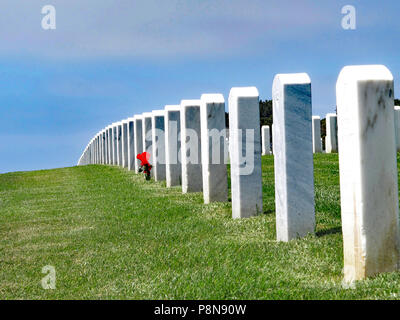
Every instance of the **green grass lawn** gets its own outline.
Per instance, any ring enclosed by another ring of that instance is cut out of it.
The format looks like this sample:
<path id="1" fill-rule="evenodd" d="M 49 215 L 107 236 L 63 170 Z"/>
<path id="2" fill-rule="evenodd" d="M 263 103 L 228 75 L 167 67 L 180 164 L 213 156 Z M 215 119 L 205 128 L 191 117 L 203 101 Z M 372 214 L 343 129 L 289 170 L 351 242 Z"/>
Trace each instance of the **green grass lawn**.
<path id="1" fill-rule="evenodd" d="M 338 155 L 315 155 L 315 184 L 317 229 L 316 235 L 287 243 L 276 243 L 274 201 L 273 156 L 263 157 L 263 184 L 264 214 L 255 218 L 236 220 L 231 219 L 231 203 L 203 204 L 202 193 L 182 195 L 179 187 L 167 189 L 165 183 L 147 182 L 141 177 L 119 167 L 89 166 L 30 172 L 0 174 L 0 299 L 396 299 L 400 298 L 400 272 L 385 274 L 357 283 L 354 288 L 342 287 L 343 254 L 340 217 Z M 44 290 L 41 285 L 42 267 L 48 265 L 56 267 L 56 290 Z"/>

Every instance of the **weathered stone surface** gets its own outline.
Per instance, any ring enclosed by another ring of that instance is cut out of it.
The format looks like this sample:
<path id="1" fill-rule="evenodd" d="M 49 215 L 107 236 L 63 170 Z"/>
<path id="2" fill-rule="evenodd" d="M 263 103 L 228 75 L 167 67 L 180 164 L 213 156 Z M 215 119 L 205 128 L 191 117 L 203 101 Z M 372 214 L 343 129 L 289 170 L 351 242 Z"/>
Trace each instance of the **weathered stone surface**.
<path id="1" fill-rule="evenodd" d="M 274 155 L 276 223 L 278 241 L 289 241 L 293 239 L 303 237 L 310 233 L 314 233 L 315 229 L 314 186 L 313 163 L 312 128 L 311 81 L 306 73 L 297 74 L 279 74 L 275 76 L 272 89 L 274 124 Z"/>
<path id="2" fill-rule="evenodd" d="M 328 113 L 326 116 L 326 132 L 325 145 L 326 153 L 334 153 L 338 152 L 338 148 L 337 129 L 337 115 L 333 113 Z"/>
<path id="3" fill-rule="evenodd" d="M 261 160 L 261 143 L 259 125 L 260 121 L 259 116 L 259 97 L 258 90 L 254 87 L 242 87 L 240 88 L 231 88 L 229 98 L 229 132 L 231 172 L 232 210 L 232 214 L 233 218 L 246 218 L 263 213 L 262 198 L 262 183 Z"/>
<path id="4" fill-rule="evenodd" d="M 400 253 L 398 210 L 398 177 L 395 144 L 393 75 L 384 65 L 370 65 L 368 66 L 349 66 L 342 69 L 337 82 L 337 90 L 338 134 L 340 150 L 339 155 L 341 209 L 344 249 L 344 276 L 346 281 L 359 280 L 383 272 L 389 272 L 399 269 Z"/>
<path id="5" fill-rule="evenodd" d="M 321 134 L 320 117 L 318 116 L 313 116 L 312 119 L 312 133 L 313 153 L 321 153 L 322 151 Z"/>
<path id="6" fill-rule="evenodd" d="M 181 141 L 182 173 L 182 193 L 195 192 L 199 192 L 203 190 L 203 183 L 201 163 L 201 137 L 200 114 L 200 110 L 201 100 L 181 100 Z"/>
<path id="7" fill-rule="evenodd" d="M 156 110 L 152 112 L 152 143 L 153 149 L 152 153 L 153 157 L 153 165 L 154 177 L 155 181 L 162 181 L 166 180 L 165 142 L 165 110 Z"/>
<path id="8" fill-rule="evenodd" d="M 127 133 L 128 139 L 128 170 L 132 171 L 135 170 L 135 160 L 136 156 L 135 151 L 135 141 L 134 136 L 135 138 L 134 129 L 134 118 L 132 117 L 133 118 L 128 118 L 128 135 Z"/>
<path id="9" fill-rule="evenodd" d="M 204 203 L 217 202 L 224 202 L 228 201 L 227 170 L 225 162 L 225 150 L 229 149 L 225 147 L 226 142 L 225 109 L 225 104 L 224 97 L 220 94 L 202 94 L 201 99 L 200 115 L 201 121 L 201 146 L 202 168 L 202 178 Z"/>
<path id="10" fill-rule="evenodd" d="M 180 105 L 166 105 L 164 111 L 165 109 L 165 139 L 166 161 L 166 183 L 167 187 L 181 185 L 181 160 L 180 145 L 181 147 L 180 138 L 181 134 L 180 119 L 180 113 L 181 109 Z"/>
<path id="11" fill-rule="evenodd" d="M 272 136 L 272 154 L 274 154 L 274 146 L 275 142 L 274 133 L 274 124 L 270 125 L 272 126 L 271 130 Z"/>
<path id="12" fill-rule="evenodd" d="M 262 155 L 269 155 L 271 154 L 270 139 L 270 130 L 269 126 L 262 126 L 261 130 L 262 134 Z"/>
<path id="13" fill-rule="evenodd" d="M 134 156 L 135 158 L 135 172 L 137 173 L 139 172 L 140 164 L 140 160 L 136 159 L 137 155 L 142 153 L 143 151 L 143 119 L 141 115 L 136 115 L 135 117 L 134 115 L 134 119 L 135 125 L 134 123 L 135 140 L 134 145 L 135 143 L 135 151 L 136 155 Z"/>

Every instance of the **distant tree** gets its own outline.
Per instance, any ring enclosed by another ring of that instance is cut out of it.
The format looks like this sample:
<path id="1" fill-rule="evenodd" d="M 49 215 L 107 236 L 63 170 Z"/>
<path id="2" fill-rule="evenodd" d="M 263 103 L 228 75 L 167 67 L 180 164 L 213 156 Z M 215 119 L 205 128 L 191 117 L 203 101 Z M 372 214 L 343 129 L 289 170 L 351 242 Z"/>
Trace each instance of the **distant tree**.
<path id="1" fill-rule="evenodd" d="M 270 142 L 272 142 L 272 125 L 273 121 L 272 108 L 272 100 L 260 100 L 259 104 L 260 116 L 260 130 L 261 132 L 261 127 L 266 125 L 269 126 L 270 130 Z"/>
<path id="2" fill-rule="evenodd" d="M 320 123 L 321 129 L 322 146 L 323 150 L 325 150 L 325 145 L 326 129 L 326 118 L 323 119 L 322 118 Z"/>

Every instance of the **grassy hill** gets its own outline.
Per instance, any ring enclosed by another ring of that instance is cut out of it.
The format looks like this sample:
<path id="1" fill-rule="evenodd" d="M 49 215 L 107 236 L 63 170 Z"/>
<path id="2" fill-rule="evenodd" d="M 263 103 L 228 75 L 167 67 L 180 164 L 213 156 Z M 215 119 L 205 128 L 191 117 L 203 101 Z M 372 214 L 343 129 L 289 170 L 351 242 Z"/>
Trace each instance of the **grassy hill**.
<path id="1" fill-rule="evenodd" d="M 343 254 L 340 221 L 339 184 L 337 155 L 315 155 L 315 166 L 317 235 L 286 243 L 276 243 L 275 235 L 273 156 L 263 157 L 263 181 L 264 215 L 250 219 L 232 220 L 230 203 L 203 205 L 202 193 L 182 195 L 180 188 L 165 189 L 165 183 L 147 182 L 141 177 L 118 167 L 90 166 L 31 172 L 0 174 L 0 299 L 377 299 L 400 299 L 400 272 L 381 275 L 356 284 L 355 288 L 347 288 L 342 285 Z M 44 290 L 41 285 L 42 267 L 48 265 L 56 267 L 56 290 Z"/>

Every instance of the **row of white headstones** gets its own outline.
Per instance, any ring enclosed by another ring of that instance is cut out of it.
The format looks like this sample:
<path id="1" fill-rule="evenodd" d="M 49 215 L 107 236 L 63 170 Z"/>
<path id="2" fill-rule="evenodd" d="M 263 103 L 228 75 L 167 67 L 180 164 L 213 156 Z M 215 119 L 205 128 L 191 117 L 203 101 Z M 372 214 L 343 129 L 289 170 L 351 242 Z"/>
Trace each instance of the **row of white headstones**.
<path id="1" fill-rule="evenodd" d="M 341 210 L 344 250 L 344 279 L 349 282 L 362 279 L 379 273 L 397 270 L 400 264 L 400 249 L 398 203 L 398 185 L 396 149 L 393 75 L 384 65 L 365 65 L 361 66 L 348 66 L 342 69 L 336 85 L 337 107 L 337 120 L 329 115 L 327 122 L 328 136 L 334 135 L 337 121 L 337 146 L 327 141 L 327 150 L 340 146 L 339 158 L 340 178 Z M 162 110 L 145 113 L 111 125 L 100 132 L 90 141 L 79 161 L 78 165 L 99 164 L 119 165 L 138 171 L 139 165 L 136 154 L 153 147 L 152 161 L 155 180 L 166 180 L 167 187 L 182 185 L 183 193 L 203 191 L 205 203 L 216 201 L 228 201 L 227 168 L 225 162 L 216 164 L 212 163 L 211 154 L 216 151 L 222 156 L 226 153 L 224 145 L 210 138 L 209 133 L 211 129 L 225 130 L 225 101 L 221 94 L 203 94 L 200 100 L 182 100 L 181 105 L 167 106 Z M 306 73 L 296 74 L 279 74 L 274 77 L 272 92 L 274 124 L 272 130 L 274 148 L 275 198 L 277 241 L 288 241 L 315 233 L 314 174 L 313 154 L 316 150 L 316 141 L 321 142 L 320 137 L 312 127 L 311 81 Z M 229 151 L 231 178 L 232 217 L 239 218 L 250 217 L 261 213 L 263 208 L 259 103 L 258 90 L 254 87 L 231 88 L 229 96 Z M 187 158 L 188 143 L 201 145 L 201 162 L 196 164 L 190 163 Z M 243 153 L 251 151 L 251 171 L 245 170 L 243 163 Z M 198 139 L 187 139 L 186 133 L 189 129 L 198 133 Z M 165 132 L 165 139 L 155 138 L 155 129 Z M 269 149 L 269 137 L 265 137 L 263 147 Z M 183 151 L 179 162 L 178 143 Z M 165 165 L 156 158 L 165 156 Z M 143 139 L 148 132 L 152 133 L 151 138 Z"/>
<path id="2" fill-rule="evenodd" d="M 326 125 L 325 148 L 325 153 L 338 153 L 337 132 L 337 115 L 333 113 L 328 113 L 326 116 Z M 320 116 L 312 116 L 312 143 L 313 153 L 321 153 L 324 151 L 322 147 L 321 128 L 321 120 Z M 274 153 L 271 151 L 270 132 L 270 127 L 267 125 L 261 127 L 262 141 L 262 155 L 269 155 Z M 272 132 L 273 130 L 273 124 L 272 126 Z M 272 138 L 272 143 L 274 140 Z"/>

